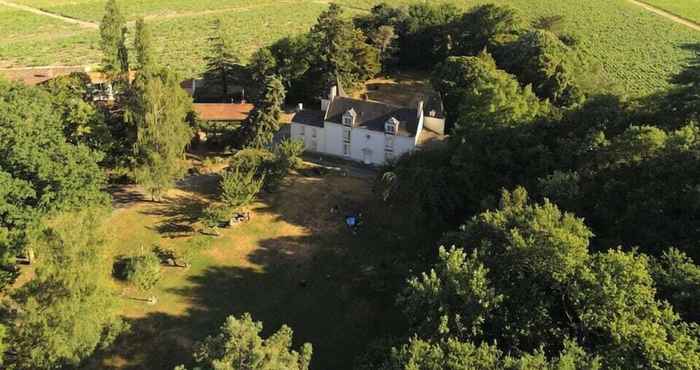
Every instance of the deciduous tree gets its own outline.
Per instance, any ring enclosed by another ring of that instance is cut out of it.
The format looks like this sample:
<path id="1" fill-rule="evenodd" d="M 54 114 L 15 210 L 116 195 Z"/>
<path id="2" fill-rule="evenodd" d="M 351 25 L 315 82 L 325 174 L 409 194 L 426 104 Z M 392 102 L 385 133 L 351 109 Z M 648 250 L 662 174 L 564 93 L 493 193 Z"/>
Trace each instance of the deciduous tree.
<path id="1" fill-rule="evenodd" d="M 77 366 L 95 351 L 109 345 L 126 327 L 117 314 L 116 295 L 108 281 L 109 273 L 102 236 L 99 231 L 103 210 L 89 209 L 79 212 L 66 214 L 53 221 L 53 226 L 47 229 L 35 243 L 37 251 L 41 256 L 38 263 L 35 277 L 11 295 L 19 307 L 9 329 L 8 344 L 13 354 L 9 368 L 20 369 L 52 369 Z"/>
<path id="2" fill-rule="evenodd" d="M 308 342 L 303 345 L 300 352 L 292 350 L 292 330 L 286 325 L 265 340 L 259 335 L 262 330 L 262 323 L 253 321 L 249 313 L 245 313 L 239 318 L 229 316 L 217 335 L 207 337 L 204 341 L 198 344 L 195 355 L 199 370 L 253 370 L 260 369 L 291 370 L 308 370 L 311 361 L 312 347 Z M 177 369 L 185 370 L 182 366 Z"/>

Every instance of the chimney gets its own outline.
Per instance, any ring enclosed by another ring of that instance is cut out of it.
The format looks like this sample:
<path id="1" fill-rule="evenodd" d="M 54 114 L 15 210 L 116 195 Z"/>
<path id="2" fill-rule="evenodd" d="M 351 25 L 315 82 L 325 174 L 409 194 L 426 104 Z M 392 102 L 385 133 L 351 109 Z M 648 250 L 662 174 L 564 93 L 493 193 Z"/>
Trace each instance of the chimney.
<path id="1" fill-rule="evenodd" d="M 331 101 L 335 100 L 334 99 L 337 95 L 338 87 L 336 86 L 332 86 L 334 87 L 331 87 L 329 95 L 329 100 Z"/>

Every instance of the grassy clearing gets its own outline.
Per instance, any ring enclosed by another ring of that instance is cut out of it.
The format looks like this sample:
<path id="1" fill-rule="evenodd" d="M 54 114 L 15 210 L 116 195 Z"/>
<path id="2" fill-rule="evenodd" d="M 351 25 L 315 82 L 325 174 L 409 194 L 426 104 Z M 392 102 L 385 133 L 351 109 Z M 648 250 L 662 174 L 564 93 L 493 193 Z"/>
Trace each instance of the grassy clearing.
<path id="1" fill-rule="evenodd" d="M 662 9 L 681 17 L 700 23 L 700 0 L 643 0 L 644 2 Z"/>
<path id="2" fill-rule="evenodd" d="M 624 0 L 563 0 L 554 2 L 549 0 L 433 0 L 453 3 L 465 9 L 478 4 L 489 2 L 511 5 L 519 10 L 522 15 L 531 20 L 544 15 L 564 15 L 566 29 L 579 39 L 584 53 L 601 66 L 606 79 L 617 85 L 616 90 L 635 96 L 643 95 L 668 87 L 668 78 L 679 70 L 692 54 L 682 46 L 700 42 L 700 33 L 654 14 Z M 207 34 L 211 20 L 221 16 L 244 60 L 257 48 L 284 36 L 304 32 L 314 23 L 317 16 L 328 4 L 324 0 L 205 0 L 201 1 L 161 0 L 154 1 L 122 0 L 121 4 L 129 19 L 144 15 L 152 23 L 162 61 L 187 76 L 200 72 L 203 68 Z M 41 21 L 37 15 L 10 15 L 5 8 L 5 16 L 0 12 L 0 29 L 10 29 L 15 37 L 6 34 L 0 35 L 0 58 L 6 66 L 95 63 L 99 61 L 97 31 L 79 29 L 72 25 L 58 25 L 59 20 L 45 19 Z M 104 0 L 15 0 L 18 2 L 68 16 L 90 21 L 97 21 L 101 18 Z M 380 0 L 339 0 L 353 14 L 366 11 Z M 677 4 L 684 9 L 695 10 L 698 0 L 688 0 Z M 409 4 L 419 0 L 386 0 L 393 4 Z M 52 25 L 56 25 L 58 32 L 46 32 Z M 684 16 L 692 18 L 692 13 L 684 12 Z M 35 28 L 42 22 L 49 26 Z"/>
<path id="3" fill-rule="evenodd" d="M 215 177 L 209 175 L 192 178 L 178 190 L 171 192 L 163 204 L 147 202 L 131 187 L 115 196 L 121 205 L 106 223 L 110 255 L 115 256 L 136 254 L 155 245 L 180 250 L 200 243 L 201 247 L 190 268 L 164 267 L 164 277 L 151 292 L 141 292 L 115 281 L 122 297 L 122 312 L 133 324 L 133 332 L 108 352 L 99 354 L 89 362 L 88 369 L 165 369 L 191 361 L 192 343 L 215 331 L 227 315 L 250 312 L 254 318 L 264 322 L 266 336 L 286 323 L 294 329 L 296 344 L 308 341 L 314 344 L 313 369 L 350 369 L 355 356 L 362 353 L 367 342 L 402 324 L 393 306 L 393 295 L 384 293 L 385 282 L 399 282 L 401 275 L 389 273 L 392 252 L 385 242 L 382 232 L 368 228 L 355 237 L 343 226 L 342 215 L 328 213 L 331 207 L 338 204 L 346 211 L 364 209 L 369 205 L 371 183 L 368 179 L 333 175 L 321 177 L 293 175 L 278 193 L 266 195 L 252 207 L 253 217 L 251 221 L 234 229 L 222 230 L 221 237 L 191 236 L 198 227 L 194 221 L 216 189 Z M 153 295 L 159 299 L 156 305 L 148 305 L 143 299 Z"/>

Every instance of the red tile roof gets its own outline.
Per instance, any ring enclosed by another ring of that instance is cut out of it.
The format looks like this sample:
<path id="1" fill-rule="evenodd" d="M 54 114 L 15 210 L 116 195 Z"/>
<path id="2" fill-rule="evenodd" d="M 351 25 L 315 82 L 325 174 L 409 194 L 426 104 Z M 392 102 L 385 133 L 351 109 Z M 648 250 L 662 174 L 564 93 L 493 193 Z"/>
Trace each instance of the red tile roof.
<path id="1" fill-rule="evenodd" d="M 85 71 L 84 67 L 81 67 L 56 67 L 34 68 L 26 68 L 4 69 L 0 70 L 0 75 L 10 80 L 22 82 L 28 85 L 36 85 L 60 76 L 68 75 L 75 72 L 83 72 Z"/>
<path id="2" fill-rule="evenodd" d="M 194 109 L 197 113 L 200 119 L 208 121 L 241 121 L 245 119 L 253 108 L 254 104 L 240 104 L 218 103 L 194 103 Z"/>

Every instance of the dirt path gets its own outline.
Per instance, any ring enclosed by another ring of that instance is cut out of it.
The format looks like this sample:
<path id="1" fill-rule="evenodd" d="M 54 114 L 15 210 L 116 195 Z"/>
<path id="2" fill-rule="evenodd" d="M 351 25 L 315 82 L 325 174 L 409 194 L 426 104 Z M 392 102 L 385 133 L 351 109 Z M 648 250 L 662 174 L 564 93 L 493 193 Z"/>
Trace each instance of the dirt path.
<path id="1" fill-rule="evenodd" d="M 700 32 L 700 24 L 694 22 L 675 15 L 666 11 L 656 7 L 648 4 L 641 1 L 633 0 L 628 0 L 628 1 L 641 7 L 647 10 L 657 14 L 674 22 L 685 26 Z"/>
<path id="2" fill-rule="evenodd" d="M 45 16 L 61 20 L 68 23 L 76 24 L 82 27 L 93 29 L 98 29 L 99 25 L 95 23 L 79 20 L 63 16 L 48 12 L 35 8 L 23 5 L 18 4 L 3 0 L 0 0 L 0 5 L 2 5 L 33 13 L 39 15 Z"/>

